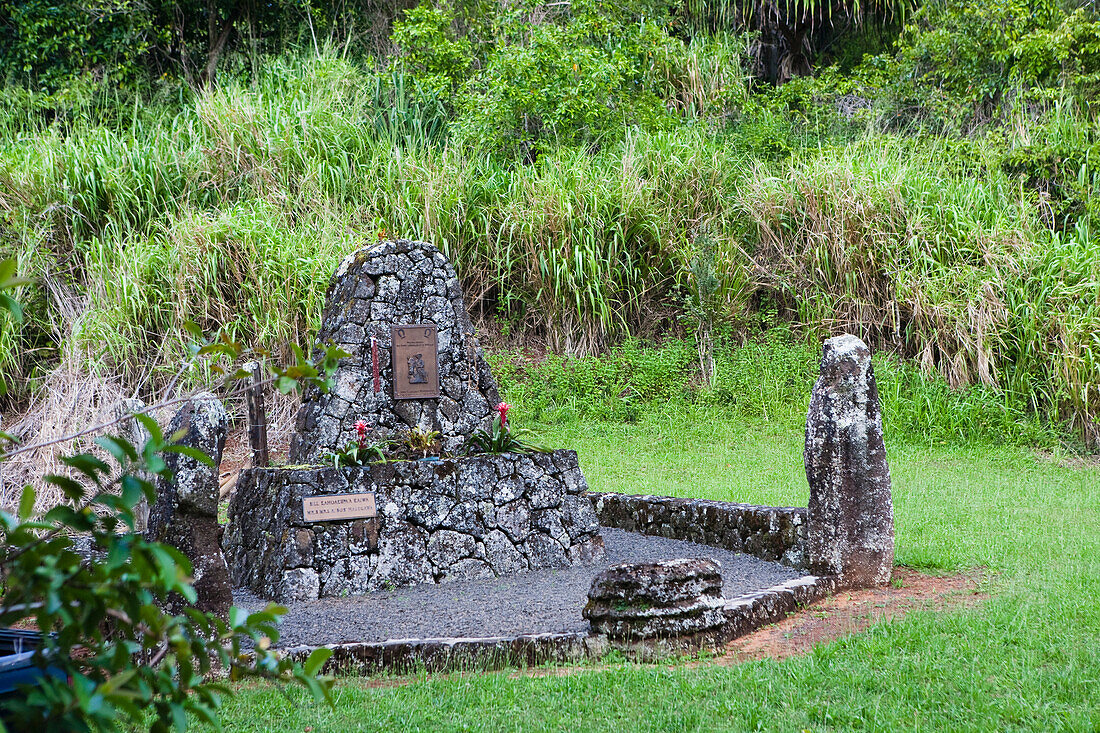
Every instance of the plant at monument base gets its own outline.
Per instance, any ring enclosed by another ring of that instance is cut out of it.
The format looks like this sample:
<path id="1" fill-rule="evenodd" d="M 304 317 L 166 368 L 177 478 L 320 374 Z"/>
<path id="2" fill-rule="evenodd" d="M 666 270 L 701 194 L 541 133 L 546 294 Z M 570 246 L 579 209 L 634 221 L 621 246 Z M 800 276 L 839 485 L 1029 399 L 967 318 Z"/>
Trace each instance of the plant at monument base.
<path id="1" fill-rule="evenodd" d="M 442 449 L 440 432 L 436 431 L 425 430 L 418 427 L 412 427 L 404 437 L 402 447 L 405 451 L 424 459 L 430 455 L 439 455 Z"/>
<path id="2" fill-rule="evenodd" d="M 254 675 L 303 684 L 318 698 L 330 701 L 331 682 L 316 675 L 332 652 L 320 649 L 301 664 L 282 657 L 269 647 L 279 638 L 275 624 L 286 609 L 273 605 L 253 614 L 233 607 L 226 620 L 190 607 L 177 616 L 163 610 L 170 595 L 195 603 L 191 561 L 173 546 L 148 541 L 134 531 L 134 508 L 143 498 L 152 503 L 156 496 L 153 478 L 171 479 L 164 453 L 179 453 L 209 465 L 212 459 L 196 449 L 173 444 L 179 436 L 164 436 L 157 423 L 145 413 L 135 415 L 151 436 L 140 448 L 119 437 L 104 434 L 95 441 L 118 466 L 87 453 L 67 456 L 61 460 L 76 476 L 46 475 L 44 481 L 62 491 L 66 499 L 40 517 L 34 517 L 35 490 L 26 486 L 15 514 L 0 510 L 0 626 L 33 626 L 44 633 L 34 661 L 46 673 L 14 695 L 0 699 L 0 730 L 115 730 L 119 726 L 183 731 L 192 716 L 218 727 L 217 711 L 223 696 L 233 692 L 217 680 L 224 672 L 232 679 Z M 272 378 L 306 382 L 326 390 L 334 359 L 320 367 L 302 362 Z M 0 294 L 13 288 L 14 263 L 0 262 Z M 73 535 L 89 535 L 94 556 L 86 558 L 75 550 Z M 17 302 L 0 296 L 0 309 L 18 321 L 23 316 Z M 207 353 L 227 355 L 239 349 L 225 340 Z M 40 446 L 25 446 L 0 453 L 0 461 Z"/>
<path id="3" fill-rule="evenodd" d="M 334 468 L 362 466 L 378 462 L 384 463 L 386 459 L 383 444 L 375 444 L 368 442 L 367 435 L 371 430 L 363 420 L 355 422 L 356 439 L 350 442 L 342 449 L 338 449 L 327 454 L 322 458 L 325 463 L 332 462 Z"/>
<path id="4" fill-rule="evenodd" d="M 386 463 L 386 442 L 369 442 L 365 435 L 371 431 L 361 419 L 355 423 L 355 439 L 350 441 L 343 447 L 328 453 L 320 459 L 325 463 L 332 462 L 332 468 L 341 468 L 355 466 L 368 466 L 372 463 Z"/>
<path id="5" fill-rule="evenodd" d="M 489 431 L 481 430 L 475 431 L 469 438 L 466 444 L 466 454 L 537 453 L 550 453 L 552 449 L 523 440 L 520 436 L 525 435 L 527 430 L 512 430 L 507 421 L 507 416 L 511 406 L 504 402 L 500 402 L 493 409 L 498 413 L 493 419 L 492 425 Z"/>

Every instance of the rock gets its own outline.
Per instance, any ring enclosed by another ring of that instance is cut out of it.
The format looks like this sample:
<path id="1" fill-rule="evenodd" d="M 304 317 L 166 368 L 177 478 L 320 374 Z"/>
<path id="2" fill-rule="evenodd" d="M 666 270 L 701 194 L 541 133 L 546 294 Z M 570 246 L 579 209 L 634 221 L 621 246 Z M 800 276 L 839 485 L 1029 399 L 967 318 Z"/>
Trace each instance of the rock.
<path id="1" fill-rule="evenodd" d="M 314 463 L 325 453 L 341 447 L 353 438 L 355 421 L 363 420 L 378 434 L 414 427 L 441 432 L 444 449 L 455 451 L 474 430 L 490 426 L 500 395 L 474 333 L 454 269 L 438 249 L 428 243 L 401 240 L 381 242 L 351 254 L 341 263 L 330 283 L 317 343 L 333 342 L 351 354 L 339 363 L 334 389 L 325 395 L 316 389 L 306 389 L 298 416 L 289 456 L 291 463 Z M 394 400 L 392 396 L 391 326 L 423 323 L 437 326 L 440 398 Z M 379 390 L 374 390 L 372 337 L 377 345 Z"/>
<path id="2" fill-rule="evenodd" d="M 506 535 L 501 530 L 492 530 L 486 534 L 484 541 L 485 550 L 488 560 L 493 568 L 501 575 L 519 572 L 528 569 L 528 562 Z"/>
<path id="3" fill-rule="evenodd" d="M 441 582 L 448 582 L 458 580 L 462 580 L 495 577 L 492 568 L 485 562 L 481 560 L 472 558 L 466 558 L 458 561 L 444 570 L 441 577 Z"/>
<path id="4" fill-rule="evenodd" d="M 365 555 L 340 558 L 333 564 L 327 567 L 326 572 L 320 576 L 321 580 L 320 588 L 315 595 L 338 596 L 363 593 L 370 589 L 370 579 L 373 568 L 371 558 Z"/>
<path id="5" fill-rule="evenodd" d="M 173 545 L 191 560 L 193 567 L 193 583 L 197 596 L 195 608 L 225 617 L 232 603 L 231 586 L 227 565 L 222 552 L 220 530 L 217 520 L 217 505 L 219 493 L 218 472 L 225 441 L 228 417 L 220 401 L 211 393 L 202 393 L 185 402 L 170 422 L 165 433 L 168 437 L 182 432 L 177 444 L 199 449 L 214 461 L 211 466 L 179 453 L 165 453 L 165 460 L 173 476 L 170 480 L 157 480 L 157 499 L 150 513 L 148 536 L 153 540 Z M 176 598 L 169 601 L 169 608 L 175 612 L 182 604 L 182 599 Z"/>
<path id="6" fill-rule="evenodd" d="M 720 628 L 725 620 L 721 590 L 722 583 L 718 563 L 710 559 L 696 558 L 637 564 L 626 563 L 614 565 L 595 577 L 589 592 L 589 599 L 582 613 L 590 622 L 593 632 L 607 635 L 609 639 L 630 641 L 649 639 L 694 636 Z"/>
<path id="7" fill-rule="evenodd" d="M 350 529 L 349 550 L 356 553 L 364 553 L 377 550 L 380 527 L 379 519 L 375 518 L 357 520 L 352 523 Z"/>
<path id="8" fill-rule="evenodd" d="M 399 522 L 392 528 L 386 527 L 379 543 L 378 561 L 367 590 L 391 588 L 434 581 L 433 569 L 427 554 L 427 531 L 407 523 Z"/>
<path id="9" fill-rule="evenodd" d="M 297 568 L 283 572 L 280 592 L 276 600 L 281 603 L 287 603 L 297 601 L 315 599 L 318 595 L 320 584 L 317 572 L 311 568 Z"/>
<path id="10" fill-rule="evenodd" d="M 440 530 L 432 534 L 427 544 L 427 551 L 431 563 L 445 573 L 460 560 L 473 557 L 476 552 L 476 541 L 472 536 L 448 530 Z"/>
<path id="11" fill-rule="evenodd" d="M 868 347 L 854 335 L 843 335 L 825 341 L 819 377 L 812 391 L 807 420 L 804 459 L 810 490 L 806 534 L 806 562 L 815 573 L 837 575 L 849 586 L 885 585 L 891 578 L 894 555 L 894 532 L 890 477 L 883 438 L 880 405 Z"/>
<path id="12" fill-rule="evenodd" d="M 517 500 L 500 507 L 496 512 L 496 521 L 499 528 L 503 530 L 515 543 L 521 543 L 525 541 L 530 533 L 530 505 L 522 501 Z"/>
<path id="13" fill-rule="evenodd" d="M 162 503 L 158 492 L 157 504 L 150 516 L 151 527 L 159 525 L 158 511 L 179 507 L 188 513 L 216 517 L 219 494 L 218 471 L 226 437 L 228 417 L 222 404 L 213 394 L 206 392 L 197 395 L 184 403 L 170 421 L 165 433 L 168 438 L 183 430 L 177 443 L 200 451 L 213 459 L 215 466 L 209 466 L 193 458 L 177 453 L 166 453 L 165 460 L 175 477 L 174 481 L 164 487 L 171 493 L 171 502 Z"/>
<path id="14" fill-rule="evenodd" d="M 293 535 L 286 544 L 285 566 L 291 568 L 298 568 L 311 566 L 314 561 L 314 534 L 312 530 L 298 528 L 291 531 Z"/>
<path id="15" fill-rule="evenodd" d="M 560 543 L 549 536 L 538 532 L 531 532 L 524 544 L 529 564 L 532 569 L 562 567 L 569 564 L 565 549 Z"/>

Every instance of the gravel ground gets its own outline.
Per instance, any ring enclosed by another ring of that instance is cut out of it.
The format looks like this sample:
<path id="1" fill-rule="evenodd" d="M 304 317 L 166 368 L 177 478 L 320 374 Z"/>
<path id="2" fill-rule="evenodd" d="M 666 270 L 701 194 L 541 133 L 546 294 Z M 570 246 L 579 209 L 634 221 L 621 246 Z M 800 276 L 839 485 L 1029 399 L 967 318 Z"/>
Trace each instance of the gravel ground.
<path id="1" fill-rule="evenodd" d="M 770 587 L 802 575 L 789 567 L 742 554 L 693 543 L 605 528 L 601 530 L 607 549 L 606 559 L 595 564 L 563 569 L 534 571 L 499 578 L 428 584 L 370 594 L 288 604 L 288 612 L 282 621 L 279 646 L 385 641 L 390 639 L 506 636 L 537 633 L 586 631 L 589 623 L 580 615 L 595 574 L 615 563 L 705 557 L 719 561 L 723 580 L 723 596 L 729 598 Z M 253 610 L 261 609 L 266 602 L 244 589 L 234 590 L 235 604 Z"/>

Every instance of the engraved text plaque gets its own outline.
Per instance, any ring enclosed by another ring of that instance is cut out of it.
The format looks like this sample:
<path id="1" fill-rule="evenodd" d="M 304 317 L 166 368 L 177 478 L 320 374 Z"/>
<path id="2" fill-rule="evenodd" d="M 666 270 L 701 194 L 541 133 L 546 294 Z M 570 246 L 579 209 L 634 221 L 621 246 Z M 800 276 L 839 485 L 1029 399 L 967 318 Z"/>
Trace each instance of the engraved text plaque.
<path id="1" fill-rule="evenodd" d="M 371 518 L 376 516 L 375 493 L 357 493 L 355 494 L 338 494 L 306 497 L 302 498 L 303 519 L 308 522 Z"/>
<path id="2" fill-rule="evenodd" d="M 391 326 L 393 385 L 393 399 L 415 399 L 436 398 L 440 397 L 440 390 L 438 370 L 437 328 L 433 323 Z"/>

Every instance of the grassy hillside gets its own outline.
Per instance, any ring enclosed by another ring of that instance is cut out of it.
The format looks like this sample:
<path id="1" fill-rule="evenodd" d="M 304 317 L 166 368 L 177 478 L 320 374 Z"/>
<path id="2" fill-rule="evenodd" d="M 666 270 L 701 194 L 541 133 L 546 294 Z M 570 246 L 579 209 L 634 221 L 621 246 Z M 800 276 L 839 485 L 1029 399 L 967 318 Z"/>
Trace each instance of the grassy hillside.
<path id="1" fill-rule="evenodd" d="M 685 378 L 710 385 L 712 356 L 782 324 L 807 343 L 847 330 L 958 388 L 981 384 L 1012 411 L 1028 412 L 1094 445 L 1100 433 L 1100 269 L 1094 173 L 1098 142 L 1088 48 L 1064 44 L 1100 29 L 1092 15 L 1046 6 L 1041 19 L 998 6 L 988 18 L 972 3 L 927 6 L 911 17 L 893 49 L 775 87 L 754 80 L 751 36 L 690 26 L 672 5 L 669 25 L 655 24 L 633 3 L 613 11 L 588 3 L 536 23 L 506 14 L 455 17 L 445 6 L 425 5 L 396 19 L 390 56 L 375 58 L 335 51 L 266 57 L 223 69 L 217 85 L 195 92 L 166 81 L 137 91 L 84 84 L 46 95 L 9 87 L 0 98 L 0 244 L 37 283 L 18 294 L 31 315 L 26 324 L 0 323 L 0 374 L 11 389 L 0 410 L 17 413 L 50 385 L 50 374 L 114 381 L 113 391 L 149 393 L 175 381 L 186 356 L 186 320 L 280 355 L 312 338 L 329 274 L 342 255 L 385 236 L 426 239 L 446 250 L 463 278 L 469 306 L 492 329 L 572 355 L 603 353 L 627 337 L 695 339 L 701 374 Z M 985 53 L 1004 60 L 996 68 L 977 63 Z"/>

